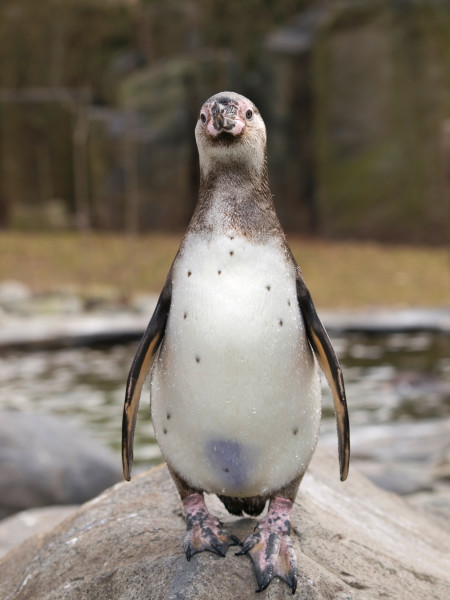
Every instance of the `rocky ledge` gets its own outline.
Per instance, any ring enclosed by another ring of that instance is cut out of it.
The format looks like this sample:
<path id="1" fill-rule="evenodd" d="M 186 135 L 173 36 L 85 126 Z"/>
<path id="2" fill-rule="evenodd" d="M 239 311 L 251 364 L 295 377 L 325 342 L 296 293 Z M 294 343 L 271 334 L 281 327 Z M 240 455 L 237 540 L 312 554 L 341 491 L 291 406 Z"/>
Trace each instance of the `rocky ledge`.
<path id="1" fill-rule="evenodd" d="M 132 482 L 118 484 L 82 506 L 53 530 L 32 537 L 6 555 L 0 563 L 0 597 L 5 600 L 89 600 L 149 600 L 255 599 L 255 581 L 250 558 L 235 556 L 231 550 L 224 559 L 207 552 L 197 555 L 188 563 L 182 551 L 184 524 L 180 503 L 166 467 L 162 466 L 134 478 Z M 425 514 L 396 495 L 380 490 L 353 469 L 346 483 L 339 483 L 336 457 L 320 449 L 304 479 L 294 508 L 292 538 L 299 560 L 299 584 L 295 598 L 313 600 L 378 600 L 384 598 L 434 600 L 447 600 L 450 596 L 450 573 L 448 567 L 450 532 L 448 520 Z M 228 530 L 242 539 L 255 527 L 255 519 L 236 519 L 227 514 L 215 498 L 211 498 L 210 507 L 225 523 Z M 276 580 L 258 597 L 276 599 L 293 597 L 284 582 Z"/>
<path id="2" fill-rule="evenodd" d="M 79 504 L 92 498 L 122 478 L 118 457 L 108 448 L 103 447 L 84 431 L 70 425 L 64 419 L 49 415 L 4 410 L 0 412 L 0 518 L 28 508 L 59 504 Z"/>

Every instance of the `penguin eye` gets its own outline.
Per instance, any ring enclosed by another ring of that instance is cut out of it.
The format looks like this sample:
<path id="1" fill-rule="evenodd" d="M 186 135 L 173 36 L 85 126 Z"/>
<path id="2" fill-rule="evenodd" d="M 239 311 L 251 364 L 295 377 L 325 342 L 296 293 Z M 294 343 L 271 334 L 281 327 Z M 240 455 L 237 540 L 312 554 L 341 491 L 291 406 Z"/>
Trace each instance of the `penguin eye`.
<path id="1" fill-rule="evenodd" d="M 253 117 L 253 111 L 251 109 L 247 109 L 246 113 L 245 114 L 246 119 L 249 120 Z"/>
<path id="2" fill-rule="evenodd" d="M 206 114 L 203 112 L 201 112 L 200 117 L 201 122 L 204 124 L 206 123 L 207 119 Z"/>

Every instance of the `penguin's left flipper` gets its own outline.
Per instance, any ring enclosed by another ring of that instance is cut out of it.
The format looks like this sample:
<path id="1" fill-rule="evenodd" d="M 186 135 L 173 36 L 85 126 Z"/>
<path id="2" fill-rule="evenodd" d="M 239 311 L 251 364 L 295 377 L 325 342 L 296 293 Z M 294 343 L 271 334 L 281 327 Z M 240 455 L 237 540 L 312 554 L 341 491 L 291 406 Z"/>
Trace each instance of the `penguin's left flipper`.
<path id="1" fill-rule="evenodd" d="M 299 272 L 297 276 L 297 298 L 304 322 L 308 340 L 326 377 L 332 393 L 337 423 L 340 472 L 340 478 L 342 482 L 347 478 L 350 458 L 350 439 L 349 422 L 343 377 L 339 363 L 327 334 L 317 314 L 310 294 Z"/>
<path id="2" fill-rule="evenodd" d="M 157 351 L 160 346 L 164 336 L 171 303 L 172 291 L 171 272 L 169 272 L 165 285 L 160 295 L 154 312 L 147 328 L 142 338 L 135 356 L 128 376 L 124 406 L 122 426 L 122 459 L 124 478 L 129 481 L 131 477 L 131 470 L 133 458 L 133 443 L 137 414 L 142 387 Z"/>

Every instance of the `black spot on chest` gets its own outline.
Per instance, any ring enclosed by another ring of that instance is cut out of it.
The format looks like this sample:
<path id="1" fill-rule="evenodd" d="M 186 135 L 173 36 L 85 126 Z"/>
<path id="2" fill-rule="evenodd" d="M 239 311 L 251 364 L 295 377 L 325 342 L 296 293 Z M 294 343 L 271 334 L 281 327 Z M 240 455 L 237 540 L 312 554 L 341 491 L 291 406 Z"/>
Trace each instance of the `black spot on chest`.
<path id="1" fill-rule="evenodd" d="M 224 439 L 218 439 L 216 440 L 210 440 L 207 444 L 207 451 L 212 463 L 215 467 L 223 476 L 226 483 L 234 487 L 240 487 L 245 483 L 251 471 L 250 458 L 244 445 Z"/>

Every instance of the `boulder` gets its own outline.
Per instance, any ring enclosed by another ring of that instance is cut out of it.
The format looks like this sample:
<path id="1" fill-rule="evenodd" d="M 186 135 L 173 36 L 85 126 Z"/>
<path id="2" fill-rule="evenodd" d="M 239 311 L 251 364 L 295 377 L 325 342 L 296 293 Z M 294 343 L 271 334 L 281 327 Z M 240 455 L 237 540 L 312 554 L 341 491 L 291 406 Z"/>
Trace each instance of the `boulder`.
<path id="1" fill-rule="evenodd" d="M 420 494 L 424 492 L 431 495 L 428 500 L 432 501 L 431 496 L 434 492 L 440 495 L 438 505 L 441 512 L 446 504 L 447 515 L 450 516 L 450 418 L 443 418 L 424 420 L 413 422 L 399 422 L 360 426 L 352 428 L 352 465 L 376 484 L 384 489 L 403 495 Z M 321 441 L 328 447 L 336 447 L 335 431 L 322 435 Z"/>
<path id="2" fill-rule="evenodd" d="M 31 538 L 5 556 L 0 563 L 0 597 L 6 600 L 92 600 L 158 600 L 255 599 L 256 582 L 250 560 L 247 556 L 236 557 L 231 547 L 225 559 L 207 552 L 196 555 L 188 563 L 181 547 L 185 528 L 180 502 L 166 467 L 160 466 L 134 478 L 131 483 L 121 482 L 84 505 L 73 515 L 51 531 Z M 299 559 L 299 583 L 295 598 L 313 600 L 378 600 L 384 598 L 434 600 L 447 600 L 450 596 L 450 573 L 448 567 L 450 536 L 448 520 L 428 515 L 413 507 L 400 497 L 377 488 L 353 469 L 346 483 L 339 483 L 337 459 L 323 450 L 318 450 L 302 484 L 293 512 L 292 540 Z M 227 529 L 242 539 L 254 528 L 256 520 L 248 518 L 237 519 L 227 514 L 214 496 L 207 499 L 213 512 L 223 520 Z M 293 597 L 284 582 L 276 580 L 259 597 L 274 600 Z"/>
<path id="3" fill-rule="evenodd" d="M 121 479 L 120 459 L 85 433 L 69 424 L 63 418 L 37 413 L 26 413 L 7 410 L 0 413 L 0 518 L 28 508 L 58 504 L 80 504 L 92 498 Z"/>
<path id="4" fill-rule="evenodd" d="M 72 515 L 79 506 L 67 505 L 65 506 L 54 506 L 30 509 L 25 511 L 22 511 L 0 521 L 0 557 L 6 554 L 13 548 L 21 543 L 33 535 L 52 529 L 70 515 Z"/>

